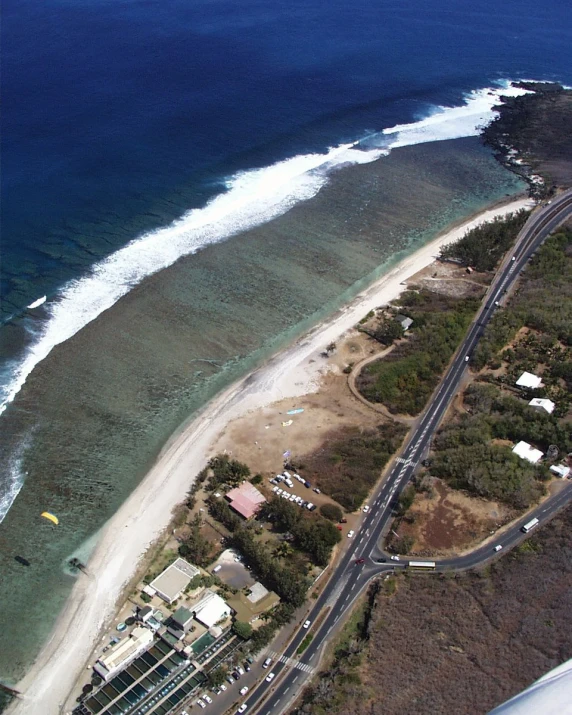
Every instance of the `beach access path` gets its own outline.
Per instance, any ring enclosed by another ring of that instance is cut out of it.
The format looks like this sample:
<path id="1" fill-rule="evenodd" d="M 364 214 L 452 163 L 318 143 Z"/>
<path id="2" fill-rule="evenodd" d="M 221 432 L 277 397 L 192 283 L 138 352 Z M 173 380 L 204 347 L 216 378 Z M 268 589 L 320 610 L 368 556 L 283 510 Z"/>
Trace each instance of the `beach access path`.
<path id="1" fill-rule="evenodd" d="M 495 218 L 534 205 L 530 199 L 513 197 L 504 204 L 494 206 L 444 232 L 409 256 L 330 318 L 272 358 L 264 365 L 220 394 L 170 440 L 145 478 L 102 529 L 88 565 L 91 578 L 79 577 L 50 637 L 33 666 L 16 688 L 24 694 L 12 704 L 7 712 L 19 715 L 52 715 L 71 711 L 76 703 L 69 695 L 85 668 L 93 665 L 92 653 L 104 627 L 114 616 L 118 600 L 148 549 L 168 526 L 175 506 L 183 501 L 193 478 L 204 466 L 219 435 L 228 424 L 247 412 L 267 406 L 288 397 L 298 397 L 317 391 L 322 376 L 327 369 L 327 362 L 320 355 L 326 345 L 338 340 L 371 310 L 395 300 L 405 288 L 404 281 L 435 261 L 441 247 L 457 240 L 468 230 Z"/>

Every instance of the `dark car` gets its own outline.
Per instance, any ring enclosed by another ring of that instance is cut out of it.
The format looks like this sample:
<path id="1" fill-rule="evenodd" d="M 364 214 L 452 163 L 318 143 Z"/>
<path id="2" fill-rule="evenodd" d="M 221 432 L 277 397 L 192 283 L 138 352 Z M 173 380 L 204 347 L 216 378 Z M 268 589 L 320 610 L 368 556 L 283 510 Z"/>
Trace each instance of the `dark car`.
<path id="1" fill-rule="evenodd" d="M 246 661 L 244 663 L 244 668 L 246 672 L 248 672 L 252 669 L 251 668 L 250 664 Z"/>
<path id="2" fill-rule="evenodd" d="M 387 559 L 382 557 L 378 558 L 376 558 L 376 562 L 379 563 L 386 563 L 387 561 Z"/>
<path id="3" fill-rule="evenodd" d="M 342 518 L 341 520 L 340 518 L 340 523 L 347 523 L 347 518 Z"/>
<path id="4" fill-rule="evenodd" d="M 357 565 L 365 563 L 365 558 L 359 558 L 355 560 L 355 564 Z"/>

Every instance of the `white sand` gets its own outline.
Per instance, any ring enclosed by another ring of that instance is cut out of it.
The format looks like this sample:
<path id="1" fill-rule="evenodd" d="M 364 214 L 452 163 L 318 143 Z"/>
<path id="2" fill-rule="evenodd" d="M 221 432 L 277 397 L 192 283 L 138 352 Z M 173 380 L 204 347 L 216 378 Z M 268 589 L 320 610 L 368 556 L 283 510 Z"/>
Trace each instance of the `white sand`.
<path id="1" fill-rule="evenodd" d="M 520 199 L 486 211 L 437 238 L 407 258 L 343 309 L 245 379 L 234 385 L 209 404 L 199 416 L 168 444 L 147 476 L 102 530 L 97 546 L 89 562 L 90 578 L 80 576 L 51 636 L 30 671 L 17 688 L 26 695 L 12 705 L 9 712 L 21 715 L 48 715 L 71 711 L 76 702 L 66 700 L 84 668 L 94 663 L 90 658 L 104 626 L 114 615 L 117 601 L 125 585 L 133 575 L 140 559 L 169 523 L 173 508 L 184 499 L 193 478 L 205 465 L 214 442 L 227 424 L 248 411 L 269 405 L 286 397 L 300 396 L 316 390 L 326 363 L 319 354 L 329 343 L 338 339 L 372 309 L 395 299 L 404 289 L 403 282 L 433 262 L 441 246 L 457 240 L 469 229 L 494 218 L 533 205 L 530 200 Z"/>

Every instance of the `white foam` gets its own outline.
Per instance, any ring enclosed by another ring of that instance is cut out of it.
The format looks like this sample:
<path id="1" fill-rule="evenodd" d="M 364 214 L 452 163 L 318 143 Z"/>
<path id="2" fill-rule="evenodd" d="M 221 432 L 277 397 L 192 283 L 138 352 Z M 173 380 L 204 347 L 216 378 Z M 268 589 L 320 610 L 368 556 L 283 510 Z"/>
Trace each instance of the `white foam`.
<path id="1" fill-rule="evenodd" d="M 2 521 L 9 510 L 21 489 L 24 481 L 25 476 L 22 471 L 22 461 L 24 453 L 30 442 L 30 435 L 29 435 L 21 441 L 17 448 L 10 457 L 7 464 L 7 468 L 5 472 L 7 479 L 3 480 L 2 486 L 5 491 L 0 496 L 0 522 Z"/>
<path id="2" fill-rule="evenodd" d="M 43 296 L 27 306 L 27 309 L 34 309 L 40 306 L 44 303 L 46 302 L 47 296 L 43 295 L 45 296 Z"/>
<path id="3" fill-rule="evenodd" d="M 496 117 L 497 113 L 493 108 L 501 103 L 501 96 L 520 96 L 530 92 L 510 85 L 501 88 L 476 90 L 467 95 L 465 104 L 455 107 L 439 107 L 427 117 L 415 123 L 399 125 L 383 130 L 382 135 L 389 140 L 388 147 L 392 149 L 426 142 L 447 140 L 478 135 L 481 129 Z"/>
<path id="4" fill-rule="evenodd" d="M 498 104 L 502 94 L 514 96 L 525 92 L 508 85 L 502 88 L 484 89 L 471 92 L 459 107 L 437 107 L 431 115 L 417 122 L 395 126 L 382 132 L 383 145 L 365 151 L 358 148 L 358 142 L 338 146 L 323 154 L 299 155 L 264 168 L 240 172 L 227 181 L 227 191 L 210 200 L 204 208 L 192 210 L 165 228 L 145 234 L 95 265 L 88 276 L 67 283 L 56 298 L 45 306 L 49 316 L 22 362 L 9 366 L 12 376 L 0 395 L 0 415 L 14 398 L 35 366 L 49 354 L 53 347 L 67 340 L 109 308 L 146 277 L 171 265 L 181 257 L 192 253 L 204 246 L 224 239 L 277 217 L 299 202 L 313 198 L 327 181 L 328 174 L 335 169 L 348 164 L 362 164 L 376 160 L 393 148 L 424 142 L 456 138 L 478 134 L 478 127 L 494 118 L 493 105 Z M 37 301 L 28 307 L 37 307 L 41 302 Z"/>

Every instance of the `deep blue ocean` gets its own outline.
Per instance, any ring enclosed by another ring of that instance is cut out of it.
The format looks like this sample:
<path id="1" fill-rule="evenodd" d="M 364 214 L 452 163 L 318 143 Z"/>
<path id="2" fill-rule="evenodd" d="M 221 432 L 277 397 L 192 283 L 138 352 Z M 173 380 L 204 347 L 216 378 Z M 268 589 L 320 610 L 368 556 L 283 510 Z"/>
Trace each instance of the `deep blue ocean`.
<path id="1" fill-rule="evenodd" d="M 266 166 L 282 158 L 326 148 L 428 114 L 434 104 L 457 105 L 465 92 L 509 77 L 572 81 L 571 5 L 561 0 L 410 0 L 398 2 L 390 0 L 284 0 L 280 2 L 209 0 L 5 0 L 3 25 L 2 268 L 1 294 L 3 318 L 19 314 L 26 305 L 57 288 L 147 229 L 162 226 L 221 190 L 221 180 L 241 169 Z"/>
<path id="2" fill-rule="evenodd" d="M 4 0 L 2 28 L 2 101 L 0 287 L 0 519 L 0 643 L 0 680 L 17 683 L 44 643 L 76 580 L 65 567 L 72 554 L 87 558 L 99 530 L 141 480 L 170 435 L 213 396 L 337 308 L 406 254 L 454 222 L 524 188 L 521 182 L 498 165 L 476 139 L 476 126 L 492 119 L 491 108 L 514 79 L 554 80 L 572 86 L 572 6 L 563 0 L 328 0 L 241 0 Z M 46 508 L 60 515 L 57 531 L 38 516 Z M 31 566 L 24 569 L 14 556 L 25 556 Z"/>

